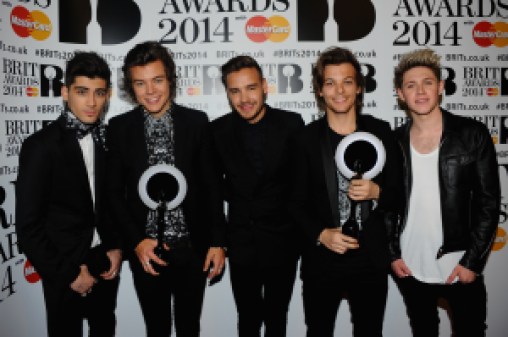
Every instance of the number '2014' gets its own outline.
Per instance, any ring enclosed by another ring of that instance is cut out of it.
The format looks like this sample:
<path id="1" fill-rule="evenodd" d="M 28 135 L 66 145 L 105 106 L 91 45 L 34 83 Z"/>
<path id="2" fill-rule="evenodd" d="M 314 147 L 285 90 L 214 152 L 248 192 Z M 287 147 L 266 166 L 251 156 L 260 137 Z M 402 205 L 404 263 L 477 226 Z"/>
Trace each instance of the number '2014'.
<path id="1" fill-rule="evenodd" d="M 190 44 L 197 42 L 200 38 L 200 43 L 221 42 L 231 42 L 230 37 L 234 34 L 230 31 L 229 18 L 227 17 L 222 19 L 212 32 L 211 27 L 210 18 L 206 18 L 199 21 L 193 18 L 187 18 L 179 23 L 170 18 L 161 19 L 159 23 L 159 28 L 165 30 L 166 32 L 162 37 L 160 41 L 163 44 L 175 44 L 181 40 L 185 43 Z"/>
<path id="2" fill-rule="evenodd" d="M 435 46 L 444 46 L 443 42 L 449 41 L 449 45 L 458 46 L 462 37 L 459 36 L 457 26 L 457 22 L 453 22 L 442 35 L 443 30 L 440 22 L 429 23 L 422 20 L 416 22 L 412 27 L 410 23 L 402 20 L 394 21 L 393 28 L 394 31 L 399 31 L 400 33 L 395 39 L 393 43 L 394 46 L 407 46 L 411 44 L 411 39 L 415 43 L 420 46 L 430 45 Z"/>

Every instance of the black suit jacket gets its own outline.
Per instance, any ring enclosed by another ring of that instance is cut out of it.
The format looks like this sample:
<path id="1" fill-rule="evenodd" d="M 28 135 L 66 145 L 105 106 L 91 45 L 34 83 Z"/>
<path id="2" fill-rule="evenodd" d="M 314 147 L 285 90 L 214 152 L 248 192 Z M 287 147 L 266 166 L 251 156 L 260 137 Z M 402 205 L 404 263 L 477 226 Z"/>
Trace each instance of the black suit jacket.
<path id="1" fill-rule="evenodd" d="M 242 125 L 246 123 L 235 111 L 225 115 L 212 122 L 213 143 L 223 178 L 223 196 L 228 205 L 227 235 L 228 241 L 228 254 L 231 261 L 242 264 L 256 262 L 265 265 L 276 264 L 295 256 L 294 226 L 287 212 L 289 164 L 289 150 L 292 143 L 290 139 L 304 124 L 301 116 L 297 113 L 276 109 L 266 106 L 266 113 L 262 120 L 263 134 L 263 159 L 264 167 L 262 176 L 256 174 L 253 164 L 246 153 L 244 139 L 241 133 Z"/>
<path id="2" fill-rule="evenodd" d="M 293 166 L 294 170 L 290 210 L 293 218 L 303 230 L 306 239 L 306 243 L 303 255 L 302 272 L 318 272 L 328 270 L 332 265 L 341 263 L 342 255 L 334 253 L 323 246 L 317 244 L 320 233 L 326 228 L 331 228 L 335 227 L 331 204 L 339 205 L 334 200 L 338 194 L 336 180 L 336 166 L 334 158 L 335 149 L 327 146 L 326 140 L 329 130 L 326 116 L 307 125 L 298 137 L 297 151 L 295 152 Z M 372 133 L 382 141 L 386 151 L 386 163 L 381 173 L 372 180 L 380 186 L 381 190 L 377 208 L 372 212 L 364 225 L 364 240 L 361 244 L 365 247 L 372 263 L 377 268 L 387 268 L 389 264 L 388 254 L 387 223 L 399 205 L 401 181 L 400 168 L 400 161 L 396 151 L 396 144 L 393 133 L 388 123 L 368 115 L 360 115 L 357 120 L 358 130 Z"/>
<path id="3" fill-rule="evenodd" d="M 222 206 L 219 194 L 219 180 L 210 148 L 209 127 L 208 118 L 204 112 L 184 107 L 173 103 L 171 112 L 174 124 L 175 166 L 181 171 L 187 180 L 188 190 L 182 205 L 186 223 L 189 229 L 192 243 L 203 254 L 210 247 L 224 247 L 224 221 L 222 215 Z M 111 119 L 108 126 L 108 147 L 110 155 L 108 162 L 108 194 L 110 201 L 112 218 L 120 227 L 119 231 L 123 234 L 128 251 L 132 253 L 137 244 L 147 237 L 146 228 L 148 209 L 139 197 L 138 184 L 140 177 L 149 166 L 144 126 L 144 113 L 142 108 L 139 107 Z"/>
<path id="4" fill-rule="evenodd" d="M 103 245 L 107 249 L 119 248 L 120 244 L 118 236 L 114 231 L 105 212 L 103 188 L 105 175 L 106 154 L 102 147 L 95 145 L 94 159 L 95 167 L 95 211 L 82 151 L 74 132 L 66 129 L 64 118 L 60 116 L 56 121 L 27 138 L 23 144 L 19 158 L 19 172 L 16 184 L 16 229 L 20 247 L 45 281 L 67 288 L 80 273 L 80 265 L 84 263 L 92 241 L 93 231 L 96 226 Z"/>

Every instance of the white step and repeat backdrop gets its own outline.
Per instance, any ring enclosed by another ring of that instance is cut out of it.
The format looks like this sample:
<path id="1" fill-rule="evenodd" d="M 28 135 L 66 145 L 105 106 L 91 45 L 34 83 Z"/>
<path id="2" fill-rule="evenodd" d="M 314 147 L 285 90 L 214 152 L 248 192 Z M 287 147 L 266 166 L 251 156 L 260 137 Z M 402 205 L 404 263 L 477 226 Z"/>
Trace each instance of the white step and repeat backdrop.
<path id="1" fill-rule="evenodd" d="M 104 56 L 113 70 L 114 93 L 108 118 L 132 108 L 118 87 L 124 55 L 134 44 L 148 39 L 161 41 L 171 50 L 178 67 L 178 103 L 207 111 L 211 119 L 228 112 L 229 108 L 220 79 L 219 67 L 231 57 L 240 54 L 252 55 L 261 63 L 269 85 L 268 104 L 300 112 L 307 122 L 317 117 L 317 109 L 311 90 L 311 65 L 324 48 L 335 45 L 351 48 L 362 63 L 367 82 L 364 111 L 388 121 L 395 127 L 404 121 L 404 112 L 398 109 L 392 86 L 392 73 L 401 53 L 417 48 L 432 47 L 442 55 L 446 85 L 443 107 L 481 121 L 489 128 L 498 153 L 503 198 L 500 211 L 498 236 L 485 274 L 489 294 L 488 311 L 488 337 L 506 336 L 508 332 L 507 251 L 506 247 L 508 179 L 508 0 L 231 0 L 2 0 L 0 6 L 0 337 L 45 336 L 45 316 L 39 276 L 19 249 L 15 232 L 14 195 L 19 150 L 24 139 L 57 117 L 62 109 L 60 93 L 65 62 L 75 50 L 95 50 Z M 207 290 L 203 312 L 202 337 L 231 336 L 236 335 L 236 316 L 228 276 L 223 281 Z M 134 293 L 129 267 L 124 265 L 118 303 L 118 336 L 127 337 L 144 336 L 144 328 L 139 307 Z M 401 296 L 391 281 L 384 330 L 386 336 L 404 337 L 411 335 Z M 296 282 L 288 320 L 288 336 L 296 337 L 305 335 L 301 297 L 301 283 Z M 345 303 L 338 314 L 336 336 L 352 336 L 348 307 Z M 449 335 L 450 329 L 446 311 L 441 309 L 443 335 Z"/>

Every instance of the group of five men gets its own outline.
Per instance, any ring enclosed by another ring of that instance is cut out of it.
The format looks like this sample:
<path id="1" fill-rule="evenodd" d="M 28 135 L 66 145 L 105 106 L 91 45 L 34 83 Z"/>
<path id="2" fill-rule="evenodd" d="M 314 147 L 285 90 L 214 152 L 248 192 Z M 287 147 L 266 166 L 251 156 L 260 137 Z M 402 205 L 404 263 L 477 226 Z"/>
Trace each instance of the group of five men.
<path id="1" fill-rule="evenodd" d="M 87 318 L 91 337 L 115 335 L 115 309 L 122 259 L 128 260 L 148 337 L 169 336 L 173 328 L 178 337 L 198 337 L 205 285 L 223 276 L 227 254 L 231 284 L 238 315 L 238 336 L 259 337 L 264 324 L 264 337 L 285 337 L 287 317 L 300 255 L 304 313 L 308 337 L 332 337 L 340 300 L 349 299 L 354 336 L 382 336 L 390 264 L 406 304 L 414 336 L 438 336 L 437 297 L 447 297 L 452 313 L 452 326 L 456 336 L 485 336 L 486 292 L 481 274 L 495 235 L 500 199 L 499 181 L 495 150 L 487 129 L 478 122 L 449 113 L 438 106 L 443 89 L 438 56 L 428 48 L 405 54 L 395 70 L 395 87 L 401 104 L 409 114 L 409 122 L 393 132 L 387 122 L 361 113 L 365 83 L 360 64 L 348 49 L 333 47 L 322 52 L 312 70 L 312 85 L 323 117 L 306 125 L 299 114 L 274 108 L 266 104 L 268 89 L 259 64 L 249 56 L 236 56 L 222 66 L 222 79 L 232 111 L 209 123 L 206 113 L 176 104 L 176 67 L 166 47 L 154 41 L 139 43 L 127 53 L 122 70 L 125 90 L 138 106 L 110 119 L 106 129 L 104 118 L 111 92 L 110 71 L 104 60 L 94 52 L 79 52 L 68 62 L 62 94 L 66 110 L 55 122 L 26 139 L 21 150 L 16 188 L 16 226 L 20 246 L 42 277 L 49 336 L 82 336 L 82 319 Z M 347 136 L 362 130 L 380 139 L 387 154 L 382 171 L 372 179 L 347 178 L 338 170 L 334 159 L 336 146 Z M 184 175 L 188 190 L 181 205 L 161 211 L 148 208 L 138 195 L 139 180 L 147 169 L 159 164 L 176 166 Z M 359 238 L 342 233 L 342 226 L 350 218 L 363 225 Z M 165 255 L 156 254 L 161 226 Z"/>

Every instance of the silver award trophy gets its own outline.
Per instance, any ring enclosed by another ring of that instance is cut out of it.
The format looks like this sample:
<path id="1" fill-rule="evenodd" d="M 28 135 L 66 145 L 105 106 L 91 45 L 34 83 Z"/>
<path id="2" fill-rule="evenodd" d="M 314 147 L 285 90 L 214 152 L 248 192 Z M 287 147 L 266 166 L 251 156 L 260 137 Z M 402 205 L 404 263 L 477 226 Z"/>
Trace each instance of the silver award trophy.
<path id="1" fill-rule="evenodd" d="M 186 195 L 188 186 L 185 178 L 182 172 L 174 166 L 166 164 L 157 164 L 148 168 L 141 176 L 138 185 L 138 192 L 141 199 L 146 206 L 152 210 L 157 210 L 157 245 L 153 252 L 164 261 L 165 251 L 164 247 L 164 235 L 165 225 L 164 216 L 166 212 L 179 206 L 183 201 Z"/>
<path id="2" fill-rule="evenodd" d="M 380 173 L 385 163 L 386 159 L 385 149 L 380 139 L 368 132 L 355 132 L 343 138 L 337 147 L 335 155 L 335 162 L 340 173 L 349 180 L 356 179 L 372 179 Z M 341 227 L 343 234 L 359 239 L 362 231 L 362 203 L 354 200 L 350 199 L 350 212 L 349 217 Z"/>

